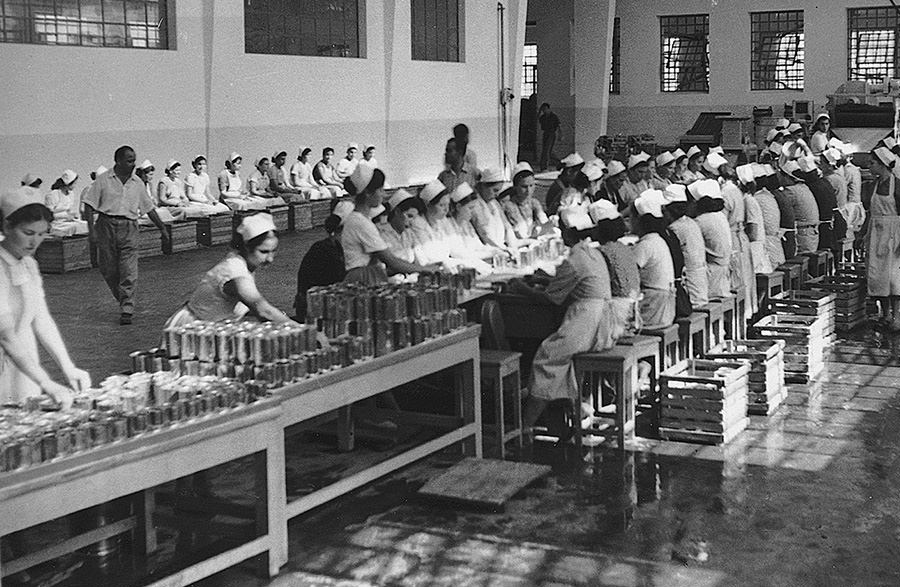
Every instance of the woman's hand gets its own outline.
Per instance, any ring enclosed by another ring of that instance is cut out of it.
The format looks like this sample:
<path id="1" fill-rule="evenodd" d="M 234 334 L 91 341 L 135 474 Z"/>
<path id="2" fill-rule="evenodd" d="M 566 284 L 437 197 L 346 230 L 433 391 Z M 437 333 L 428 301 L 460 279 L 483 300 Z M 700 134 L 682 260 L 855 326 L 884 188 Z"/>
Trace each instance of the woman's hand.
<path id="1" fill-rule="evenodd" d="M 87 390 L 91 387 L 91 378 L 88 372 L 73 366 L 63 372 L 71 389 L 79 392 L 83 392 Z"/>
<path id="2" fill-rule="evenodd" d="M 56 401 L 64 411 L 70 409 L 73 402 L 73 398 L 71 390 L 68 388 L 51 380 L 49 380 L 41 385 L 42 392 Z"/>

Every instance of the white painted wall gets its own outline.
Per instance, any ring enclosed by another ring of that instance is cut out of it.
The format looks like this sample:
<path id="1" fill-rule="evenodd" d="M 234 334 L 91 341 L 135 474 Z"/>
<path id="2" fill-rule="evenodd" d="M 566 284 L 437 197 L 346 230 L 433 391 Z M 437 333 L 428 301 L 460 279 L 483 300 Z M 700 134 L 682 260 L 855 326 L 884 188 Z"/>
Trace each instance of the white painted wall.
<path id="1" fill-rule="evenodd" d="M 186 162 L 202 152 L 209 157 L 211 175 L 219 171 L 229 151 L 239 150 L 247 161 L 285 149 L 294 158 L 299 145 L 312 146 L 317 154 L 326 144 L 341 152 L 348 141 L 377 144 L 377 157 L 392 184 L 400 185 L 434 177 L 441 169 L 444 143 L 455 123 L 464 122 L 472 128 L 472 147 L 478 152 L 480 165 L 499 164 L 497 4 L 493 2 L 466 0 L 464 63 L 415 62 L 411 60 L 410 2 L 403 0 L 366 1 L 366 57 L 358 59 L 244 54 L 242 0 L 177 1 L 174 51 L 27 45 L 0 43 L 0 75 L 8 82 L 0 88 L 0 190 L 14 187 L 25 172 L 39 173 L 47 186 L 67 167 L 85 177 L 100 164 L 110 165 L 114 149 L 123 143 L 134 146 L 140 159 L 149 158 L 161 169 L 170 157 Z M 524 25 L 526 0 L 506 0 L 509 32 L 507 58 L 511 86 L 516 88 Z M 515 131 L 510 151 L 516 153 Z M 517 111 L 511 127 L 518 127 Z"/>

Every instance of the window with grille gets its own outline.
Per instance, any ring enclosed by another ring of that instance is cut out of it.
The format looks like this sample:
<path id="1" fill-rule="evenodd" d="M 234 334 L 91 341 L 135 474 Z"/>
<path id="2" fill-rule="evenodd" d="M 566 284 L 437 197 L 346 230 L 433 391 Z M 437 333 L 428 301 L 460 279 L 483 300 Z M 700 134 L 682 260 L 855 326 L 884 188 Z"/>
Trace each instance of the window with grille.
<path id="1" fill-rule="evenodd" d="M 168 16 L 170 2 L 174 9 L 174 0 L 0 0 L 0 42 L 57 45 L 169 49 Z"/>
<path id="2" fill-rule="evenodd" d="M 709 14 L 694 15 L 660 16 L 661 49 L 661 91 L 666 92 L 709 92 Z"/>
<path id="3" fill-rule="evenodd" d="M 897 77 L 898 66 L 897 42 L 899 17 L 898 10 L 893 7 L 881 7 L 879 8 L 870 8 L 848 9 L 848 79 L 855 80 L 881 81 L 885 77 Z"/>
<path id="4" fill-rule="evenodd" d="M 620 94 L 620 18 L 615 16 L 613 30 L 612 47 L 610 59 L 610 79 L 609 94 Z"/>
<path id="5" fill-rule="evenodd" d="M 359 0 L 244 0 L 245 30 L 245 49 L 247 53 L 361 58 L 360 26 L 361 18 Z"/>
<path id="6" fill-rule="evenodd" d="M 803 11 L 795 11 L 757 12 L 750 13 L 751 23 L 751 90 L 804 90 L 804 32 Z"/>
<path id="7" fill-rule="evenodd" d="M 538 48 L 536 44 L 527 44 L 524 46 L 522 75 L 521 98 L 528 98 L 537 92 L 537 70 Z"/>
<path id="8" fill-rule="evenodd" d="M 412 0 L 411 8 L 412 26 L 412 60 L 458 62 L 462 61 L 461 41 L 464 18 L 462 12 L 465 3 L 458 0 Z"/>

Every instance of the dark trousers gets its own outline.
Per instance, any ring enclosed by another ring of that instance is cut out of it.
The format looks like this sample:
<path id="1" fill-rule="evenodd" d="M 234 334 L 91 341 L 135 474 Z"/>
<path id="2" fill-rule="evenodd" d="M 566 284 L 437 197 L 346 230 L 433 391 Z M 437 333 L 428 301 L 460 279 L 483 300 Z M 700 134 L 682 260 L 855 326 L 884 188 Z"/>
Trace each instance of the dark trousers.
<path id="1" fill-rule="evenodd" d="M 100 214 L 94 226 L 98 248 L 98 259 L 100 271 L 110 290 L 119 304 L 121 313 L 133 313 L 135 288 L 138 275 L 138 251 L 139 229 L 137 221 Z"/>
<path id="2" fill-rule="evenodd" d="M 789 231 L 783 236 L 781 241 L 784 252 L 785 259 L 790 259 L 794 257 L 797 252 L 796 235 L 794 231 Z"/>
<path id="3" fill-rule="evenodd" d="M 556 132 L 549 133 L 545 131 L 542 135 L 542 149 L 540 159 L 540 165 L 541 169 L 549 169 L 550 161 L 553 155 L 553 150 L 556 140 Z"/>

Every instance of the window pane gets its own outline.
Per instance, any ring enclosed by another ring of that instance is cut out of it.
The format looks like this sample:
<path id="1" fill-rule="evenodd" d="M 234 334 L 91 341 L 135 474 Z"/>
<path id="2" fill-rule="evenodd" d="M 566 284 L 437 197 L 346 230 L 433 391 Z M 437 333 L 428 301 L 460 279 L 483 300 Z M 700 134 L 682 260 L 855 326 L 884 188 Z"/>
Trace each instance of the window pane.
<path id="1" fill-rule="evenodd" d="M 340 56 L 359 57 L 358 24 L 359 0 L 245 0 L 245 51 L 249 53 L 267 53 L 274 54 Z"/>
<path id="2" fill-rule="evenodd" d="M 898 31 L 898 19 L 896 11 L 892 8 L 863 8 L 848 10 L 848 79 L 855 80 L 881 81 L 885 77 L 896 77 L 899 70 L 897 62 L 898 58 L 896 42 Z"/>
<path id="3" fill-rule="evenodd" d="M 459 22 L 459 0 L 411 0 L 411 34 L 412 59 L 417 60 L 448 61 L 455 62 L 460 61 L 460 40 L 462 23 Z"/>
<path id="4" fill-rule="evenodd" d="M 803 11 L 770 12 L 751 13 L 751 90 L 776 90 L 781 89 L 802 90 L 804 85 L 804 44 Z"/>
<path id="5" fill-rule="evenodd" d="M 620 18 L 615 16 L 614 20 L 611 59 L 610 76 L 610 85 L 609 92 L 612 94 L 620 94 Z"/>
<path id="6" fill-rule="evenodd" d="M 666 16 L 660 17 L 661 47 L 661 91 L 666 92 L 709 92 L 709 47 L 708 36 L 709 30 L 708 15 Z"/>

